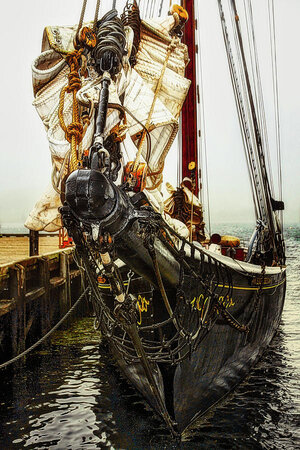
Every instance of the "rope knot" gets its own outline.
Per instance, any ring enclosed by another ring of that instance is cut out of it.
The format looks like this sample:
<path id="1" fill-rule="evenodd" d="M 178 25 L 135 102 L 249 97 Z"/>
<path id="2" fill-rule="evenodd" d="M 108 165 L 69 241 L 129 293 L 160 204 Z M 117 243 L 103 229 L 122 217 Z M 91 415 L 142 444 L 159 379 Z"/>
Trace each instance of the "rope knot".
<path id="1" fill-rule="evenodd" d="M 68 75 L 69 84 L 67 88 L 67 92 L 69 93 L 75 90 L 79 90 L 81 87 L 81 82 L 80 77 L 77 70 L 72 70 Z"/>
<path id="2" fill-rule="evenodd" d="M 73 51 L 68 53 L 66 57 L 66 61 L 70 67 L 71 66 L 74 65 L 78 70 L 79 66 L 79 61 L 81 57 L 84 50 L 84 48 L 79 48 L 81 49 L 76 49 Z"/>
<path id="3" fill-rule="evenodd" d="M 81 80 L 79 74 L 79 69 L 83 54 L 84 48 L 77 48 L 75 45 L 75 50 L 67 54 L 66 61 L 71 69 L 68 78 L 69 84 L 63 88 L 60 95 L 59 118 L 61 127 L 65 132 L 66 140 L 71 143 L 71 153 L 70 170 L 72 171 L 76 169 L 78 162 L 78 151 L 77 147 L 82 140 L 87 127 L 80 123 L 78 103 L 76 97 L 76 93 L 81 87 Z M 65 92 L 72 93 L 73 95 L 73 104 L 72 123 L 66 126 L 63 115 L 64 107 L 64 102 Z"/>
<path id="4" fill-rule="evenodd" d="M 82 141 L 83 135 L 83 125 L 79 122 L 73 122 L 67 127 L 66 132 L 66 138 L 70 143 L 72 140 L 72 136 L 75 136 L 76 142 L 79 143 Z"/>

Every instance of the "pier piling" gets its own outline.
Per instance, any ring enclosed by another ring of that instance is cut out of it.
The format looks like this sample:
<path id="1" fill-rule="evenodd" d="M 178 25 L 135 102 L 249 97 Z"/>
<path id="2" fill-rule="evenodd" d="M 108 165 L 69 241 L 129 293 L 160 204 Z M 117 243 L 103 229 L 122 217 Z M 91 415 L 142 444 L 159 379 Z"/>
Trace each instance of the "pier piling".
<path id="1" fill-rule="evenodd" d="M 30 256 L 34 256 L 39 254 L 39 232 L 34 230 L 29 230 L 29 254 Z"/>
<path id="2" fill-rule="evenodd" d="M 0 266 L 0 362 L 4 361 L 23 352 L 26 348 L 43 336 L 55 325 L 62 316 L 66 314 L 82 292 L 83 281 L 81 272 L 76 266 L 73 254 L 75 249 L 69 248 L 39 256 L 33 256 L 14 263 Z M 81 310 L 89 313 L 89 306 L 85 305 Z M 67 319 L 66 326 L 70 324 Z"/>

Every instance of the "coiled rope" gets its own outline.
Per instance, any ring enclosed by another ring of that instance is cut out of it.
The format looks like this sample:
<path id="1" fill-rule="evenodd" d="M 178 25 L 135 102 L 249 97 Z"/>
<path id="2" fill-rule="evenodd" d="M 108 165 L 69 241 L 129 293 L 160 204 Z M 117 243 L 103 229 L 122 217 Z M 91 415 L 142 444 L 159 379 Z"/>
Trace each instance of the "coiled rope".
<path id="1" fill-rule="evenodd" d="M 5 362 L 0 365 L 0 369 L 6 368 L 8 366 L 16 362 L 27 355 L 28 354 L 40 345 L 46 340 L 47 340 L 50 335 L 69 317 L 80 302 L 90 289 L 91 288 L 87 287 L 67 313 L 62 317 L 56 325 L 39 340 L 26 350 L 10 360 Z"/>
<path id="2" fill-rule="evenodd" d="M 106 71 L 110 73 L 111 76 L 119 72 L 120 67 L 125 51 L 126 39 L 124 31 L 124 27 L 122 21 L 117 17 L 118 13 L 116 10 L 111 10 L 103 16 L 97 25 L 97 43 L 93 51 L 93 56 L 96 62 L 96 69 L 101 75 Z"/>

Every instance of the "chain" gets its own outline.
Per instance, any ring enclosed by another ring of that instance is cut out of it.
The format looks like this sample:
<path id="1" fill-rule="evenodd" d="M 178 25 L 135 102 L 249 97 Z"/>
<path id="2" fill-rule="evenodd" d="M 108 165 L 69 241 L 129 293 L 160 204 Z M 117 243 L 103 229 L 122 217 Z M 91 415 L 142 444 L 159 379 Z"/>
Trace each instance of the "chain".
<path id="1" fill-rule="evenodd" d="M 168 249 L 172 249 L 173 254 L 176 254 L 177 258 L 176 259 L 181 261 L 192 274 L 192 275 L 198 279 L 209 294 L 210 297 L 215 300 L 215 306 L 230 326 L 236 329 L 241 332 L 245 333 L 249 333 L 249 327 L 246 325 L 240 324 L 237 319 L 234 318 L 226 309 L 219 299 L 218 295 L 217 295 L 207 286 L 205 284 L 201 278 L 184 258 L 181 250 L 181 252 L 177 250 L 175 244 Z M 178 235 L 175 231 L 164 222 L 163 222 L 166 229 L 175 235 Z M 262 289 L 263 281 L 262 279 L 262 283 L 259 290 L 260 292 L 256 297 L 259 298 Z M 189 243 L 190 246 L 195 248 L 193 244 Z M 215 264 L 220 263 L 215 260 Z M 264 271 L 265 267 L 263 267 L 263 275 Z"/>

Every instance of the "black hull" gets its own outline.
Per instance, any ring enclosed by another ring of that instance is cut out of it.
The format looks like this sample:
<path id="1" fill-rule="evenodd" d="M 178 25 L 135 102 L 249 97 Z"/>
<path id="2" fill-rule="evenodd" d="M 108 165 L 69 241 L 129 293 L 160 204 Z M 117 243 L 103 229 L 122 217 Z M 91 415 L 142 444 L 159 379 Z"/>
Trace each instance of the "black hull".
<path id="1" fill-rule="evenodd" d="M 106 192 L 104 204 L 92 213 L 81 206 L 90 204 L 78 194 L 74 197 L 74 182 L 79 193 L 86 192 L 81 180 L 87 178 L 84 170 L 71 174 L 69 195 L 72 208 L 66 205 L 62 211 L 69 233 L 74 239 L 92 289 L 92 299 L 99 325 L 121 370 L 129 380 L 161 416 L 173 434 L 182 433 L 188 425 L 219 401 L 243 379 L 271 341 L 279 324 L 285 296 L 285 270 L 282 266 L 268 267 L 246 263 L 205 250 L 200 244 L 187 242 L 163 221 L 161 215 L 155 213 L 151 207 L 142 202 L 138 194 L 130 197 L 97 171 L 91 171 L 90 177 L 95 176 L 101 180 L 99 198 Z M 102 220 L 92 217 L 95 212 L 106 214 Z M 77 220 L 80 215 L 87 216 L 83 221 Z M 119 258 L 119 269 L 114 258 Z M 72 207 L 78 212 L 73 214 Z"/>
<path id="2" fill-rule="evenodd" d="M 262 295 L 257 310 L 253 313 L 251 306 L 255 296 L 245 293 L 239 294 L 239 301 L 243 310 L 238 317 L 240 322 L 245 322 L 253 314 L 252 323 L 249 333 L 242 334 L 225 324 L 215 324 L 213 328 L 206 336 L 197 350 L 192 354 L 190 359 L 183 361 L 176 369 L 174 379 L 174 407 L 176 421 L 181 432 L 198 417 L 202 415 L 231 391 L 248 373 L 251 367 L 255 364 L 271 341 L 278 327 L 284 302 L 285 286 L 285 281 L 280 279 L 276 295 L 269 294 L 265 291 Z M 279 281 L 275 281 L 276 286 Z"/>
<path id="3" fill-rule="evenodd" d="M 249 324 L 249 333 L 243 333 L 229 325 L 220 315 L 212 327 L 205 335 L 197 347 L 182 361 L 176 364 L 156 363 L 150 364 L 162 399 L 176 424 L 176 428 L 180 434 L 195 420 L 204 414 L 214 405 L 226 396 L 248 373 L 251 367 L 255 364 L 271 341 L 278 327 L 284 303 L 285 289 L 285 271 L 266 277 L 266 284 L 262 287 L 258 302 L 257 293 L 261 287 L 250 285 L 254 274 L 237 274 L 232 271 L 233 287 L 233 294 L 231 303 L 227 303 L 231 315 L 241 324 Z M 131 363 L 120 353 L 113 340 L 108 339 L 111 350 L 118 365 L 125 376 L 146 399 L 159 415 L 163 415 L 150 386 L 145 372 L 140 362 Z M 153 322 L 160 319 L 156 315 L 164 314 L 162 306 L 162 298 L 153 296 L 154 311 Z M 195 285 L 190 288 L 193 296 Z M 196 290 L 201 293 L 201 287 L 197 286 Z M 187 350 L 183 346 L 182 353 Z M 161 303 L 155 306 L 155 301 Z M 173 291 L 169 291 L 170 297 Z"/>

